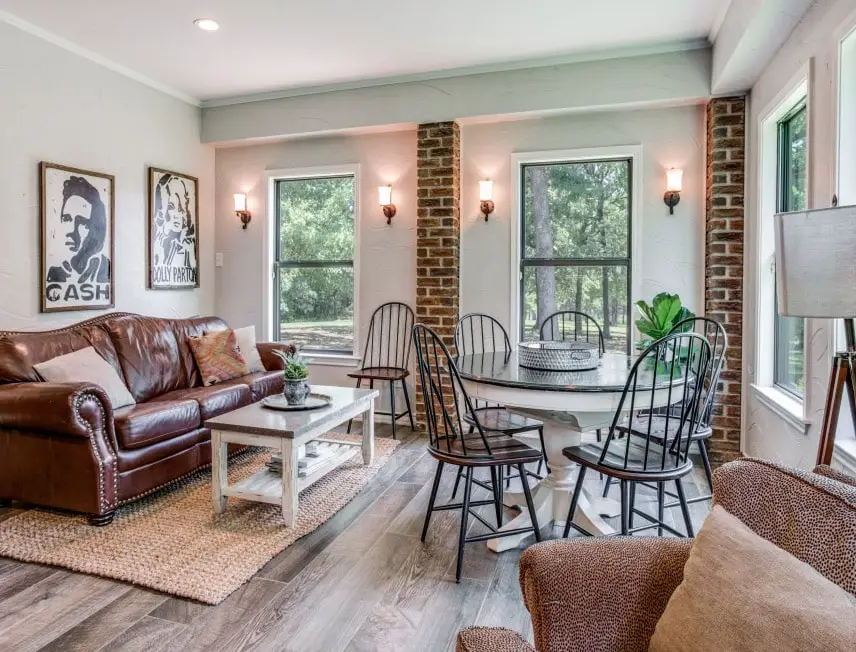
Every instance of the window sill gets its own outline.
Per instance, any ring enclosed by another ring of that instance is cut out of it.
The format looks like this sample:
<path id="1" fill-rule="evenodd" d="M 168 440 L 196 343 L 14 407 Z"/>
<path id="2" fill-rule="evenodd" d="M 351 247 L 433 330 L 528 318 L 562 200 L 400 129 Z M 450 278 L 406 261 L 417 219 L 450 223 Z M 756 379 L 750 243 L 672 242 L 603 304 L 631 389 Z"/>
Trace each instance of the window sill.
<path id="1" fill-rule="evenodd" d="M 811 422 L 804 417 L 804 410 L 803 403 L 776 387 L 762 386 L 752 384 L 752 389 L 760 402 L 784 420 L 790 425 L 804 435 L 808 433 Z"/>
<path id="2" fill-rule="evenodd" d="M 301 355 L 307 360 L 309 365 L 322 366 L 341 367 L 358 368 L 361 362 L 361 358 L 352 354 L 312 353 L 306 352 Z"/>
<path id="3" fill-rule="evenodd" d="M 842 441 L 836 441 L 833 455 L 832 466 L 856 478 L 856 439 L 847 439 Z"/>

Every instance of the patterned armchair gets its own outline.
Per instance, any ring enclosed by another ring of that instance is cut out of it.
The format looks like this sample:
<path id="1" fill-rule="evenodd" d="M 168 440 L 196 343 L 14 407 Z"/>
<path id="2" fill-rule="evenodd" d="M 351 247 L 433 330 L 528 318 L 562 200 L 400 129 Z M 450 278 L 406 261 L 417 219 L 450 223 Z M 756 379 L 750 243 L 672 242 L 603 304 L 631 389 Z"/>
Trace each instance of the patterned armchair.
<path id="1" fill-rule="evenodd" d="M 506 629 L 473 627 L 458 633 L 457 652 L 535 652 L 646 652 L 653 631 L 674 589 L 681 583 L 692 540 L 668 538 L 618 537 L 550 541 L 530 547 L 520 558 L 520 583 L 526 607 L 532 618 L 536 649 L 516 633 Z M 747 457 L 722 466 L 714 474 L 714 500 L 762 536 L 809 565 L 852 594 L 856 593 L 856 480 L 824 466 L 816 468 L 813 473 Z"/>

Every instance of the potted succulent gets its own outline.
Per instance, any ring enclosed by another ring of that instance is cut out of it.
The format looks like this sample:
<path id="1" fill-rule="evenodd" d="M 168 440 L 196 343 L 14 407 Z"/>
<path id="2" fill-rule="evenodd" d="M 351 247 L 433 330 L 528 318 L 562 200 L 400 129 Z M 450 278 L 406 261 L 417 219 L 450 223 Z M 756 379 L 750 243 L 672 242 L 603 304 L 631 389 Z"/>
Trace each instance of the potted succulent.
<path id="1" fill-rule="evenodd" d="M 274 353 L 284 360 L 284 365 L 283 373 L 284 377 L 284 389 L 283 393 L 288 404 L 297 406 L 305 404 L 311 390 L 307 381 L 308 375 L 308 365 L 300 356 L 298 352 L 292 353 L 285 353 L 281 351 L 275 350 Z"/>

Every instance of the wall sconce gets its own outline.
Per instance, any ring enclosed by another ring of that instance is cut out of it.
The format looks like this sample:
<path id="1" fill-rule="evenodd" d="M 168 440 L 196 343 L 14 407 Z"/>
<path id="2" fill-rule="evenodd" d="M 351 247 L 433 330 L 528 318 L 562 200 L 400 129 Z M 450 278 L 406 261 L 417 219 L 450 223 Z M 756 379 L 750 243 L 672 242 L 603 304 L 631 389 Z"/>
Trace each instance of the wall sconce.
<path id="1" fill-rule="evenodd" d="M 664 202 L 669 208 L 669 214 L 674 215 L 674 208 L 680 201 L 680 194 L 682 190 L 682 181 L 683 169 L 671 168 L 666 171 L 667 188 L 664 197 Z"/>
<path id="2" fill-rule="evenodd" d="M 234 194 L 234 209 L 236 214 L 240 219 L 243 225 L 242 229 L 246 230 L 248 224 L 251 220 L 251 213 L 247 209 L 247 195 L 243 193 Z"/>
<path id="3" fill-rule="evenodd" d="M 486 222 L 488 221 L 488 216 L 494 211 L 495 207 L 492 197 L 492 181 L 488 179 L 479 181 L 480 210 Z"/>
<path id="4" fill-rule="evenodd" d="M 387 219 L 387 224 L 391 224 L 391 219 L 396 215 L 396 207 L 392 202 L 392 187 L 389 185 L 385 186 L 378 186 L 378 192 L 379 204 L 381 205 L 384 215 Z"/>

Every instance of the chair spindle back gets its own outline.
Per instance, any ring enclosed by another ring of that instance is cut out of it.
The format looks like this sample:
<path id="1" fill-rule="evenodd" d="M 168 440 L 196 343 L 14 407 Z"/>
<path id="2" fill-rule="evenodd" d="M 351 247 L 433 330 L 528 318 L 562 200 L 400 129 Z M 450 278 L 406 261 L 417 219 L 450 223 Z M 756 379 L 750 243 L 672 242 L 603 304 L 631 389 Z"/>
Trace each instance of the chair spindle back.
<path id="1" fill-rule="evenodd" d="M 586 313 L 577 311 L 567 310 L 554 313 L 545 318 L 540 327 L 539 336 L 542 341 L 583 341 L 599 344 L 601 354 L 605 352 L 605 344 L 601 326 L 595 319 Z"/>
<path id="2" fill-rule="evenodd" d="M 427 428 L 431 447 L 437 451 L 446 455 L 468 458 L 492 458 L 491 449 L 482 427 L 476 422 L 472 434 L 465 434 L 464 415 L 475 415 L 474 407 L 463 385 L 456 365 L 448 349 L 433 330 L 422 324 L 417 324 L 412 331 L 426 415 Z M 466 424 L 466 430 L 470 429 L 470 424 Z"/>
<path id="3" fill-rule="evenodd" d="M 406 304 L 399 302 L 389 302 L 378 307 L 373 314 L 370 323 L 363 353 L 362 368 L 384 368 L 407 369 L 412 342 L 411 333 L 415 320 L 413 310 Z"/>
<path id="4" fill-rule="evenodd" d="M 616 469 L 653 472 L 675 469 L 684 464 L 688 457 L 691 438 L 687 435 L 696 431 L 701 415 L 702 384 L 695 380 L 706 377 L 712 359 L 711 347 L 707 339 L 697 333 L 686 332 L 671 334 L 654 342 L 640 356 L 631 369 L 600 458 L 600 464 Z M 668 437 L 652 438 L 654 427 L 665 427 L 665 433 L 674 428 L 675 441 L 671 442 Z M 658 407 L 675 406 L 675 410 L 665 409 L 663 417 L 657 418 Z M 632 427 L 632 431 L 642 437 L 628 436 L 618 439 L 620 435 L 626 434 Z M 629 415 L 631 425 L 624 425 Z"/>

